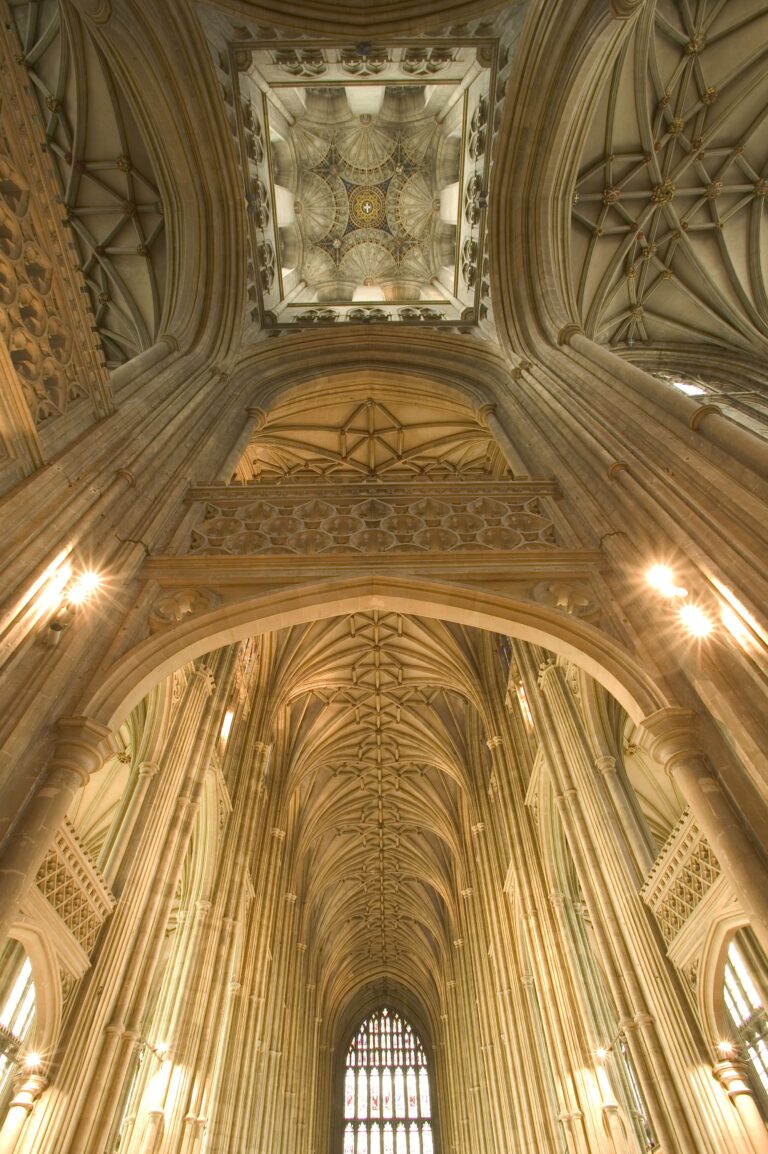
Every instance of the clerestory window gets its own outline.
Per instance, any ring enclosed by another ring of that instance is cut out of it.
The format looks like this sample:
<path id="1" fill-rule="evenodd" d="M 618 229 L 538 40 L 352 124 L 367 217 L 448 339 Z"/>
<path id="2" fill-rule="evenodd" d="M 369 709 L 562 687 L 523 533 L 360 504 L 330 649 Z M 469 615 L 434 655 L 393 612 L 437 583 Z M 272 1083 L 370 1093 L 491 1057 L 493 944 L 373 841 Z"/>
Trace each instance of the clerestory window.
<path id="1" fill-rule="evenodd" d="M 344 1137 L 343 1154 L 433 1154 L 433 1134 L 429 1077 L 425 1052 L 416 1032 L 401 1015 L 385 1007 L 362 1022 L 347 1052 L 344 1091 Z"/>
<path id="2" fill-rule="evenodd" d="M 758 988 L 757 974 L 749 962 L 759 961 L 764 970 L 764 956 L 753 934 L 747 931 L 740 931 L 729 945 L 724 974 L 724 997 L 726 1009 L 735 1034 L 747 1060 L 750 1078 L 763 1114 L 768 1116 L 768 1015 L 763 997 Z"/>

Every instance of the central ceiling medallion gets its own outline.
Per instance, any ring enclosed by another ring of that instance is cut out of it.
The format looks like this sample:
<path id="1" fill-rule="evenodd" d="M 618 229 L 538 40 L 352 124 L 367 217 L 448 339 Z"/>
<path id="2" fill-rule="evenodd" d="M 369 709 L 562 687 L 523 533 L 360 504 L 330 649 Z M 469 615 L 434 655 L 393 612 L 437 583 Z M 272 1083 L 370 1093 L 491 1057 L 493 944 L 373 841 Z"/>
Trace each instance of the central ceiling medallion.
<path id="1" fill-rule="evenodd" d="M 380 228 L 385 221 L 385 197 L 383 191 L 377 187 L 357 187 L 350 191 L 349 198 L 349 210 L 350 220 L 356 228 Z"/>

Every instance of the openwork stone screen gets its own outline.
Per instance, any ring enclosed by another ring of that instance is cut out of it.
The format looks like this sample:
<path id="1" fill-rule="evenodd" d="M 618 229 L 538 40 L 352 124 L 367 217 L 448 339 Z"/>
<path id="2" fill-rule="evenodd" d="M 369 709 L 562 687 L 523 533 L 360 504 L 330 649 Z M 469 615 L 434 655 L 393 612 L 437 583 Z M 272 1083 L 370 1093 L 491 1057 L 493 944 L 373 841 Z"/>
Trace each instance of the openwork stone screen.
<path id="1" fill-rule="evenodd" d="M 345 1118 L 343 1154 L 433 1154 L 433 1143 L 429 1084 L 426 1058 L 421 1043 L 410 1025 L 399 1015 L 385 1008 L 370 1016 L 360 1027 L 349 1048 L 346 1061 L 344 1114 Z"/>

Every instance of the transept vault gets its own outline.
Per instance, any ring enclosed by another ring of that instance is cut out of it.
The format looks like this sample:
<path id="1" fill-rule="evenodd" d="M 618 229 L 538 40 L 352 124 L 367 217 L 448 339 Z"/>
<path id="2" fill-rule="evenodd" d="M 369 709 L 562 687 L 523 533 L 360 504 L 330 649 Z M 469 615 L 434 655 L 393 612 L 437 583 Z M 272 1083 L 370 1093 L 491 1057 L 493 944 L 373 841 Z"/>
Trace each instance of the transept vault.
<path id="1" fill-rule="evenodd" d="M 0 616 L 0 1154 L 768 1154 L 768 1017 L 766 483 L 768 468 L 765 253 L 768 8 L 763 0 L 281 0 L 0 0 L 0 500 L 4 543 Z"/>

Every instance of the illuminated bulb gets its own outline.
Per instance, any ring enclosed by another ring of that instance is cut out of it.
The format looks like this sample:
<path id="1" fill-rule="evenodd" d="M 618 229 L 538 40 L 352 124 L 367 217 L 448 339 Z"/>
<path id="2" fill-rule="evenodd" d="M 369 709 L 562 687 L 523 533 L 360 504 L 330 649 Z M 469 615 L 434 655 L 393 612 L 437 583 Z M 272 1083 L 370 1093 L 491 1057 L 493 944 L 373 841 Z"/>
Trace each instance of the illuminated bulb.
<path id="1" fill-rule="evenodd" d="M 679 609 L 679 619 L 689 633 L 695 638 L 705 638 L 711 633 L 714 627 L 712 621 L 706 613 L 695 604 L 687 603 Z"/>
<path id="2" fill-rule="evenodd" d="M 68 591 L 67 596 L 71 604 L 78 605 L 82 604 L 90 598 L 99 587 L 101 583 L 101 578 L 97 573 L 90 571 L 86 571 L 79 575 Z"/>
<path id="3" fill-rule="evenodd" d="M 666 598 L 675 598 L 685 596 L 687 591 L 675 583 L 675 576 L 671 569 L 666 566 L 659 564 L 651 567 L 646 574 L 646 579 L 649 585 L 657 592 Z"/>
<path id="4" fill-rule="evenodd" d="M 595 1054 L 596 1059 L 600 1062 L 605 1062 L 608 1057 L 609 1051 L 604 1047 L 600 1047 L 596 1049 Z"/>
<path id="5" fill-rule="evenodd" d="M 168 1051 L 168 1044 L 164 1042 L 159 1042 L 155 1047 L 155 1052 L 158 1057 L 162 1059 L 167 1055 Z"/>
<path id="6" fill-rule="evenodd" d="M 735 1051 L 735 1047 L 733 1043 L 726 1040 L 724 1040 L 717 1043 L 717 1048 L 720 1053 L 725 1056 L 732 1055 Z"/>
<path id="7" fill-rule="evenodd" d="M 36 1069 L 40 1067 L 42 1063 L 42 1057 L 40 1053 L 36 1052 L 29 1052 L 24 1059 L 24 1066 L 28 1069 Z"/>

